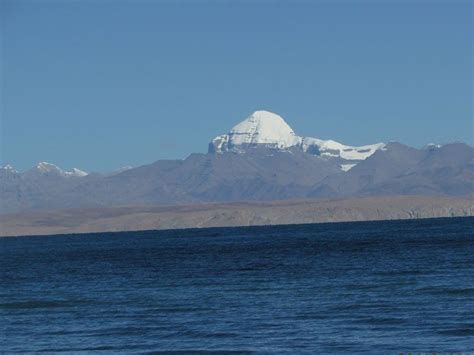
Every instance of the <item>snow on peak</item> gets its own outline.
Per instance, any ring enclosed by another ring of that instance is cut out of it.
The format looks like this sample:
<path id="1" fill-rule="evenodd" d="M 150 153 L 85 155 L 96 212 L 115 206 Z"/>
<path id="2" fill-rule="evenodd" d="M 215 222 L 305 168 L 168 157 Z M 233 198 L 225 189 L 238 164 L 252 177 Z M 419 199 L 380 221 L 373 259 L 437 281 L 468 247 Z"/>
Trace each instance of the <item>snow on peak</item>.
<path id="1" fill-rule="evenodd" d="M 57 166 L 53 164 L 46 162 L 40 162 L 36 165 L 36 168 L 39 172 L 44 173 L 57 172 L 59 173 L 63 171 Z"/>
<path id="2" fill-rule="evenodd" d="M 281 116 L 267 111 L 256 111 L 247 118 L 232 128 L 229 134 L 229 140 L 232 145 L 253 144 L 265 144 L 274 145 L 279 148 L 284 148 L 299 144 L 299 138 Z"/>
<path id="3" fill-rule="evenodd" d="M 4 165 L 6 166 L 0 166 L 0 170 L 1 170 L 12 173 L 17 173 L 17 171 L 12 165 L 8 164 Z"/>
<path id="4" fill-rule="evenodd" d="M 269 111 L 260 110 L 254 112 L 244 120 L 233 127 L 228 134 L 216 137 L 211 143 L 210 151 L 220 152 L 228 150 L 239 151 L 248 146 L 263 145 L 274 148 L 283 149 L 300 144 L 300 139 L 282 117 Z"/>
<path id="5" fill-rule="evenodd" d="M 422 149 L 427 150 L 435 150 L 441 148 L 442 146 L 441 144 L 429 143 L 422 148 Z"/>
<path id="6" fill-rule="evenodd" d="M 36 165 L 35 170 L 38 172 L 42 174 L 49 174 L 51 173 L 59 175 L 65 177 L 81 177 L 86 176 L 89 174 L 79 169 L 75 168 L 74 168 L 70 171 L 65 171 L 60 168 L 57 166 L 51 163 L 45 162 L 40 162 Z"/>
<path id="7" fill-rule="evenodd" d="M 132 167 L 134 166 L 128 165 L 124 166 L 123 166 L 116 170 L 114 171 L 117 172 L 123 172 L 134 168 Z"/>
<path id="8" fill-rule="evenodd" d="M 63 173 L 68 176 L 83 177 L 88 175 L 88 173 L 79 169 L 75 168 L 74 168 L 70 171 L 64 171 Z"/>
<path id="9" fill-rule="evenodd" d="M 261 145 L 266 147 L 278 149 L 285 149 L 291 147 L 298 147 L 307 153 L 327 158 L 339 158 L 343 160 L 354 161 L 360 161 L 367 158 L 380 149 L 384 149 L 385 144 L 381 143 L 357 147 L 347 146 L 332 140 L 323 140 L 315 138 L 298 136 L 285 121 L 282 117 L 274 113 L 267 111 L 256 111 L 247 118 L 232 128 L 228 134 L 217 136 L 209 145 L 209 153 L 221 153 L 226 151 L 239 152 L 237 153 L 245 152 L 249 146 Z"/>
<path id="10" fill-rule="evenodd" d="M 347 160 L 365 160 L 376 151 L 385 147 L 385 143 L 378 143 L 370 145 L 360 146 L 356 147 L 352 146 L 348 146 L 332 140 L 321 140 L 316 138 L 304 137 L 302 144 L 302 148 L 305 152 L 318 151 L 318 155 L 329 157 L 338 157 Z"/>

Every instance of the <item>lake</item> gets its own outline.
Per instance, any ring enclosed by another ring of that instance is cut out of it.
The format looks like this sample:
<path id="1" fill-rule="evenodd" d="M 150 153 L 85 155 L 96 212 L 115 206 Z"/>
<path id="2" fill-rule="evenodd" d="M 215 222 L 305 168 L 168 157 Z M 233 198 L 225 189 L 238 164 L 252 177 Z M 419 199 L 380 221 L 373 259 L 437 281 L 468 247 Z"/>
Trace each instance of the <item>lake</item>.
<path id="1" fill-rule="evenodd" d="M 145 353 L 172 350 L 349 353 L 447 352 L 474 351 L 474 218 L 460 218 L 254 227 L 88 234 L 80 235 L 0 238 L 1 261 L 0 348 L 1 352 L 68 352 Z"/>

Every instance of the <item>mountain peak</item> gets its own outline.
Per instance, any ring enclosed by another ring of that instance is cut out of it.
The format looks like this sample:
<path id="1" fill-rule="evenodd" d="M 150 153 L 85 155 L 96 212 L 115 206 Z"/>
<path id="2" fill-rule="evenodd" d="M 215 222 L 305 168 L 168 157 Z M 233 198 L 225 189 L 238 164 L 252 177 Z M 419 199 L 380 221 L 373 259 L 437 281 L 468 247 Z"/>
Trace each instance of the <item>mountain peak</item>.
<path id="1" fill-rule="evenodd" d="M 255 110 L 251 115 L 247 117 L 244 121 L 251 119 L 257 120 L 260 121 L 267 121 L 271 122 L 272 121 L 275 123 L 283 123 L 288 126 L 287 124 L 281 116 L 277 114 L 270 111 L 264 110 Z"/>
<path id="2" fill-rule="evenodd" d="M 230 130 L 228 134 L 217 136 L 209 145 L 209 153 L 219 153 L 228 152 L 245 153 L 248 148 L 253 148 L 259 146 L 273 149 L 284 150 L 291 147 L 299 148 L 308 154 L 321 156 L 326 159 L 336 158 L 345 161 L 362 161 L 380 149 L 384 149 L 385 144 L 381 143 L 357 147 L 348 146 L 332 140 L 325 140 L 308 137 L 298 136 L 282 117 L 274 113 L 264 110 L 259 110 L 254 112 L 244 120 L 239 123 Z"/>
<path id="3" fill-rule="evenodd" d="M 77 168 L 72 168 L 72 170 L 70 171 L 66 171 L 63 173 L 69 176 L 82 177 L 89 175 L 88 174 L 88 173 L 84 171 Z"/>
<path id="4" fill-rule="evenodd" d="M 17 173 L 16 169 L 11 165 L 9 164 L 4 165 L 6 166 L 0 166 L 0 170 L 11 173 Z"/>
<path id="5" fill-rule="evenodd" d="M 254 112 L 244 120 L 233 127 L 229 133 L 229 142 L 233 145 L 247 145 L 260 144 L 273 145 L 278 148 L 284 148 L 299 144 L 299 139 L 291 128 L 282 117 L 274 113 L 267 111 L 260 110 Z"/>
<path id="6" fill-rule="evenodd" d="M 60 168 L 54 164 L 46 162 L 39 162 L 32 171 L 37 173 L 44 174 L 52 174 L 59 175 L 65 177 L 83 177 L 87 175 L 89 174 L 77 168 L 74 168 L 70 171 L 65 171 Z"/>
<path id="7" fill-rule="evenodd" d="M 41 172 L 43 173 L 56 172 L 61 172 L 61 169 L 57 166 L 53 164 L 46 162 L 40 162 L 36 165 L 36 169 Z"/>

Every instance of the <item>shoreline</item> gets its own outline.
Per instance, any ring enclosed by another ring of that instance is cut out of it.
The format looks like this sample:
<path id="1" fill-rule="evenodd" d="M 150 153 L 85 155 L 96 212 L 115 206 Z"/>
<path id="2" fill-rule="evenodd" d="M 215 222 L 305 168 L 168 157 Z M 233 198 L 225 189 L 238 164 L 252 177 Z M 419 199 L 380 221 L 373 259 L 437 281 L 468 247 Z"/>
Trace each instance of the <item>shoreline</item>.
<path id="1" fill-rule="evenodd" d="M 164 206 L 132 206 L 39 211 L 0 215 L 0 237 L 70 235 L 96 233 L 195 229 L 210 228 L 313 224 L 328 223 L 405 220 L 454 217 L 474 217 L 474 199 L 470 197 L 387 196 L 386 196 L 384 197 L 366 197 L 343 199 L 315 199 L 257 202 L 213 203 L 190 205 Z"/>
<path id="2" fill-rule="evenodd" d="M 209 227 L 191 227 L 185 228 L 163 229 L 130 230 L 118 231 L 88 232 L 68 233 L 46 234 L 14 235 L 0 235 L 0 239 L 7 238 L 27 238 L 31 237 L 35 238 L 48 237 L 78 237 L 87 235 L 112 234 L 140 233 L 167 232 L 185 232 L 194 231 L 228 229 L 259 228 L 284 227 L 301 226 L 322 225 L 320 226 L 329 225 L 358 224 L 367 223 L 390 223 L 432 220 L 466 219 L 473 218 L 474 222 L 474 215 L 468 216 L 431 217 L 410 218 L 398 219 L 357 220 L 337 221 L 324 222 L 306 223 L 275 224 L 267 225 L 251 225 L 231 226 Z"/>

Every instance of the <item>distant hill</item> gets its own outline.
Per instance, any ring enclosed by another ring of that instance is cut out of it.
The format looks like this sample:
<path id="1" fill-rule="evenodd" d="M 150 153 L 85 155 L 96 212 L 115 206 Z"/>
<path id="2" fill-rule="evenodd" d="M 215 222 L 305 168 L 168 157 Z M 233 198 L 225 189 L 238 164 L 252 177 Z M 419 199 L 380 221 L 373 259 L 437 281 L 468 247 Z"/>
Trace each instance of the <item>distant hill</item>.
<path id="1" fill-rule="evenodd" d="M 125 169 L 107 174 L 87 173 L 78 169 L 65 171 L 52 164 L 43 162 L 27 172 L 18 172 L 10 165 L 0 168 L 0 213 L 10 213 L 22 211 L 140 205 L 171 205 L 209 202 L 264 201 L 309 198 L 345 198 L 359 196 L 419 195 L 430 196 L 472 196 L 474 191 L 474 148 L 462 143 L 431 145 L 421 149 L 412 148 L 399 143 L 379 143 L 358 147 L 349 146 L 334 141 L 298 136 L 280 116 L 266 111 L 257 111 L 226 133 L 217 137 L 209 144 L 209 152 L 205 154 L 192 154 L 184 160 L 162 160 L 148 165 Z"/>

